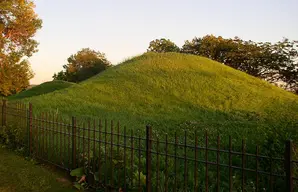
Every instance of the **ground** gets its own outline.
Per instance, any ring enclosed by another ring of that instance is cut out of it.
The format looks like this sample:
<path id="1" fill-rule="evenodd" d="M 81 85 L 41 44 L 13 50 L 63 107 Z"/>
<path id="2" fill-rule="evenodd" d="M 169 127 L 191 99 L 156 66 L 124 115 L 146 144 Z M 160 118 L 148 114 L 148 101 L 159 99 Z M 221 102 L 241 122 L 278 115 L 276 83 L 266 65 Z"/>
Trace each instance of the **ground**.
<path id="1" fill-rule="evenodd" d="M 63 178 L 66 176 L 58 172 L 54 172 L 48 168 L 38 165 L 31 161 L 26 159 L 12 151 L 9 150 L 0 145 L 0 192 L 25 192 L 30 191 L 35 192 L 69 192 L 74 191 L 69 180 Z"/>

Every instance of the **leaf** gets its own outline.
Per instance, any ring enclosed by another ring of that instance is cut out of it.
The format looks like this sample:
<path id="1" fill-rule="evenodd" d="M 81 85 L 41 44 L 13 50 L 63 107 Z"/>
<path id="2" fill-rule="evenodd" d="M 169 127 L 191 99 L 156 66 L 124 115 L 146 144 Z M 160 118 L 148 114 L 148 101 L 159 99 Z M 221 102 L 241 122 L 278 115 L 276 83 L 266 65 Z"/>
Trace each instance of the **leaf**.
<path id="1" fill-rule="evenodd" d="M 75 169 L 70 172 L 71 177 L 72 176 L 81 177 L 85 174 L 84 173 L 83 167 L 81 167 L 76 169 Z"/>
<path id="2" fill-rule="evenodd" d="M 76 183 L 73 185 L 76 189 L 81 190 L 81 185 L 78 183 Z"/>

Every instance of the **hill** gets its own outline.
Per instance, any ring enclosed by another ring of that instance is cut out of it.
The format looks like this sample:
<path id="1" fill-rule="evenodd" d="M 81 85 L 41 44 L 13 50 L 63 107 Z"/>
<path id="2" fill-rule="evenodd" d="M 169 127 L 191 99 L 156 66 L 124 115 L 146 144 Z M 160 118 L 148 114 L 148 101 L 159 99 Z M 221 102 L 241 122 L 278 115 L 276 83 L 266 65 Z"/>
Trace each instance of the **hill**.
<path id="1" fill-rule="evenodd" d="M 37 96 L 49 93 L 55 91 L 70 87 L 71 86 L 75 83 L 72 83 L 64 81 L 49 81 L 51 82 L 46 82 L 39 85 L 32 86 L 32 87 L 20 93 L 9 97 L 10 100 L 21 99 L 30 97 Z"/>
<path id="2" fill-rule="evenodd" d="M 54 111 L 71 116 L 95 117 L 119 120 L 121 124 L 133 129 L 142 128 L 150 122 L 160 133 L 167 132 L 172 135 L 174 130 L 185 129 L 191 131 L 196 130 L 200 132 L 206 130 L 216 134 L 231 135 L 237 138 L 246 138 L 254 142 L 262 142 L 271 137 L 297 137 L 296 129 L 298 118 L 298 97 L 266 82 L 204 57 L 174 53 L 157 54 L 152 52 L 133 58 L 105 71 L 90 79 L 62 90 L 26 99 L 34 104 L 36 110 Z"/>

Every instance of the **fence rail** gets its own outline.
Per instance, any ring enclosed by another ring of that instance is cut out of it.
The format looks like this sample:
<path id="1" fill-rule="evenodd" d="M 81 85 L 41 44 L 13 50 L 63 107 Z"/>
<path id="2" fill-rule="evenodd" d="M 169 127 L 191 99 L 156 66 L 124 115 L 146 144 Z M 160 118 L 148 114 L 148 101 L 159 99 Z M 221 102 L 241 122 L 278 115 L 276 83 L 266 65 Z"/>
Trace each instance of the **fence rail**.
<path id="1" fill-rule="evenodd" d="M 190 135 L 187 131 L 176 133 L 171 137 L 167 135 L 159 136 L 151 131 L 154 129 L 148 126 L 142 130 L 137 131 L 120 126 L 119 122 L 103 120 L 79 120 L 74 117 L 68 120 L 63 119 L 59 115 L 48 113 L 34 114 L 33 104 L 26 105 L 19 103 L 13 103 L 2 100 L 1 105 L 1 116 L 0 139 L 4 140 L 8 138 L 15 141 L 16 145 L 25 147 L 29 155 L 37 159 L 54 165 L 69 171 L 81 167 L 87 176 L 88 183 L 95 187 L 100 187 L 108 191 L 116 190 L 129 191 L 233 191 L 284 191 L 291 192 L 298 189 L 296 171 L 295 167 L 298 162 L 295 158 L 293 142 L 286 140 L 284 154 L 280 157 L 261 154 L 259 147 L 255 146 L 254 153 L 248 151 L 244 140 L 238 146 L 233 146 L 232 138 L 228 137 L 228 142 L 224 142 L 226 138 L 216 137 L 210 137 L 207 133 L 203 136 L 195 133 Z"/>

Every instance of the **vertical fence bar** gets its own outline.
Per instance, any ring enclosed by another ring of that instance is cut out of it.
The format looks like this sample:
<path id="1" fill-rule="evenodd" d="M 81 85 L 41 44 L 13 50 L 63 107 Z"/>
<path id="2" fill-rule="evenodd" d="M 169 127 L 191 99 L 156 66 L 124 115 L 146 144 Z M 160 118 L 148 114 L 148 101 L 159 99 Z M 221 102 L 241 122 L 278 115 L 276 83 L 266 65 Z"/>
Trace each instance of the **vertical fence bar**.
<path id="1" fill-rule="evenodd" d="M 256 146 L 256 192 L 260 191 L 259 190 L 259 172 L 258 174 L 259 170 L 259 148 L 260 147 Z"/>
<path id="2" fill-rule="evenodd" d="M 42 129 L 42 136 L 43 134 L 42 141 L 42 149 L 41 147 L 42 152 L 41 152 L 43 160 L 45 157 L 45 136 L 46 132 L 45 134 L 44 119 L 44 113 L 41 113 L 40 117 L 39 115 L 39 120 L 38 120 Z"/>
<path id="3" fill-rule="evenodd" d="M 146 192 L 151 192 L 151 161 L 151 148 L 152 143 L 151 139 L 152 135 L 152 130 L 150 125 L 147 125 L 146 128 Z"/>
<path id="4" fill-rule="evenodd" d="M 65 139 L 65 131 L 66 133 L 65 129 L 66 130 L 62 123 L 58 123 L 61 125 L 59 126 L 61 131 L 60 141 L 62 145 L 61 152 L 62 150 L 62 165 L 65 165 L 66 164 L 65 160 L 66 148 L 65 149 L 66 143 L 64 137 Z M 60 115 L 58 118 L 58 121 L 62 122 L 62 118 Z M 70 168 L 72 167 L 71 165 Z M 72 156 L 71 157 L 72 159 Z"/>
<path id="5" fill-rule="evenodd" d="M 160 168 L 159 161 L 159 138 L 157 138 L 156 153 L 157 151 L 156 156 L 157 154 L 157 158 L 156 161 L 157 159 L 156 165 L 157 163 L 156 167 L 157 165 L 156 170 L 156 191 L 160 191 L 158 190 L 159 188 L 159 166 Z"/>
<path id="6" fill-rule="evenodd" d="M 58 121 L 59 119 L 58 115 L 53 114 L 53 119 L 54 119 L 53 123 L 54 137 L 54 148 L 57 149 L 59 145 L 58 141 L 59 129 L 59 125 Z M 59 162 L 59 155 L 58 150 L 55 150 L 54 153 L 55 157 L 55 161 Z M 72 168 L 69 165 L 68 163 L 68 168 Z M 70 156 L 68 153 L 68 158 L 70 158 Z M 69 146 L 68 148 L 70 148 Z M 57 164 L 59 164 L 58 162 Z"/>
<path id="7" fill-rule="evenodd" d="M 94 175 L 95 173 L 95 165 L 96 167 L 95 162 L 96 157 L 95 159 L 96 155 L 96 122 L 94 118 L 93 125 L 93 164 L 92 169 Z"/>
<path id="8" fill-rule="evenodd" d="M 41 136 L 42 136 L 40 124 L 38 121 L 38 117 L 36 114 L 34 117 L 35 120 L 34 123 L 38 130 L 38 136 L 37 141 L 38 139 L 38 145 L 37 143 L 38 147 L 38 152 L 37 154 L 38 158 L 41 157 Z"/>
<path id="9" fill-rule="evenodd" d="M 143 191 L 142 190 L 141 185 L 141 178 L 140 180 L 141 172 L 141 140 L 140 133 L 138 130 L 139 135 L 138 136 L 138 145 L 139 149 L 138 150 L 138 160 L 139 158 L 138 167 L 138 180 L 139 192 Z"/>
<path id="10" fill-rule="evenodd" d="M 35 138 L 35 146 L 36 144 L 35 149 L 35 157 L 39 158 L 37 157 L 39 157 L 38 153 L 39 155 L 39 129 L 36 122 L 36 116 L 34 116 L 32 122 L 33 126 L 35 130 L 35 135 L 36 133 Z"/>
<path id="11" fill-rule="evenodd" d="M 34 151 L 33 149 L 34 153 L 33 153 L 35 158 L 39 156 L 37 155 L 38 149 L 38 129 L 36 125 L 36 122 L 33 120 L 35 119 L 33 116 L 32 123 L 32 127 L 35 133 L 34 136 Z"/>
<path id="12" fill-rule="evenodd" d="M 53 152 L 54 154 L 53 148 L 54 150 L 53 146 L 54 130 L 54 125 L 53 127 L 54 123 L 53 124 L 54 120 L 54 116 L 51 112 L 50 114 L 49 119 L 49 132 L 50 130 L 49 139 L 49 146 L 50 150 L 48 150 L 52 153 L 49 154 L 49 160 L 52 161 L 53 159 Z"/>
<path id="13" fill-rule="evenodd" d="M 195 162 L 194 177 L 194 192 L 197 192 L 198 190 L 198 182 L 197 184 L 198 176 L 198 172 L 197 168 L 198 164 L 197 166 L 198 162 L 198 148 L 197 150 L 198 144 L 198 139 L 197 132 L 195 132 Z"/>
<path id="14" fill-rule="evenodd" d="M 104 163 L 105 167 L 104 171 L 105 175 L 104 173 L 104 179 L 105 191 L 107 190 L 107 186 L 108 182 L 107 183 L 108 176 L 107 178 L 108 174 L 107 172 L 108 170 L 107 171 L 108 166 L 107 168 L 108 163 L 107 162 L 107 154 L 108 156 L 107 151 L 107 119 L 105 119 L 105 123 L 104 134 L 105 139 L 104 140 L 104 153 L 105 165 Z"/>
<path id="15" fill-rule="evenodd" d="M 72 117 L 72 168 L 75 169 L 76 167 L 76 118 L 74 117 Z M 60 139 L 61 141 L 61 136 Z M 61 134 L 62 136 L 62 133 Z"/>
<path id="16" fill-rule="evenodd" d="M 50 156 L 50 160 L 53 162 L 54 159 L 53 159 L 55 155 L 54 156 L 55 151 L 52 149 L 55 149 L 54 143 L 55 131 L 55 124 L 54 115 L 52 112 L 50 115 L 49 125 L 50 133 L 51 133 L 50 136 L 50 149 L 51 153 Z"/>
<path id="17" fill-rule="evenodd" d="M 6 126 L 6 110 L 7 102 L 4 98 L 2 101 L 2 126 Z"/>
<path id="18" fill-rule="evenodd" d="M 102 120 L 99 120 L 99 126 L 98 137 L 99 138 L 98 141 L 99 148 L 98 146 L 99 150 L 98 148 L 99 152 L 98 150 L 99 155 L 98 160 L 98 179 L 100 183 L 101 181 L 101 173 L 100 175 L 101 167 L 101 141 L 102 143 L 101 138 L 102 124 Z"/>
<path id="19" fill-rule="evenodd" d="M 184 191 L 187 191 L 187 134 L 185 130 L 184 135 Z"/>
<path id="20" fill-rule="evenodd" d="M 177 133 L 175 130 L 175 151 L 174 166 L 175 166 L 174 169 L 175 179 L 174 184 L 175 182 L 174 187 L 174 191 L 175 191 L 179 190 L 176 188 L 178 188 L 177 183 L 177 154 L 178 142 Z"/>
<path id="21" fill-rule="evenodd" d="M 86 129 L 85 122 L 83 122 L 83 126 L 82 129 L 83 133 L 82 138 L 82 158 L 81 156 L 82 159 L 82 164 L 84 172 L 85 170 L 85 131 Z M 80 154 L 79 157 L 80 159 Z"/>
<path id="22" fill-rule="evenodd" d="M 220 190 L 220 137 L 218 134 L 217 139 L 217 153 L 216 157 L 217 156 L 216 160 L 217 168 L 217 192 L 221 191 Z"/>
<path id="23" fill-rule="evenodd" d="M 48 125 L 48 114 L 46 111 L 45 116 L 45 125 L 46 139 L 45 137 L 46 141 L 45 140 L 46 144 L 46 151 L 45 152 L 46 160 L 48 160 L 48 151 L 49 147 L 47 146 L 49 146 L 48 141 L 49 134 Z"/>
<path id="24" fill-rule="evenodd" d="M 32 116 L 33 112 L 32 114 L 33 110 L 32 112 L 33 107 L 31 103 L 29 103 L 29 108 L 28 117 L 29 115 L 28 119 L 29 133 L 29 154 L 31 157 L 32 153 L 32 146 L 33 148 L 32 144 L 33 146 L 32 139 L 32 133 L 33 135 L 32 130 L 32 120 L 33 120 Z"/>
<path id="25" fill-rule="evenodd" d="M 246 141 L 242 140 L 242 169 L 241 167 L 242 173 L 242 191 L 245 191 L 245 142 Z"/>
<path id="26" fill-rule="evenodd" d="M 232 192 L 233 185 L 232 170 L 232 140 L 230 135 L 229 138 L 229 191 Z"/>
<path id="27" fill-rule="evenodd" d="M 111 172 L 110 170 L 111 175 L 110 173 L 111 177 L 111 185 L 113 188 L 113 133 L 114 135 L 113 131 L 114 125 L 113 120 L 111 120 L 111 131 L 110 144 L 111 144 L 110 148 L 111 146 L 110 151 L 110 162 L 111 170 L 110 168 Z"/>
<path id="28" fill-rule="evenodd" d="M 165 150 L 165 192 L 168 192 L 168 134 L 166 134 Z"/>
<path id="29" fill-rule="evenodd" d="M 90 135 L 91 123 L 89 119 L 88 122 L 88 139 L 87 137 L 88 146 L 87 144 L 88 148 L 87 150 L 88 150 L 87 154 L 88 152 L 88 170 L 87 171 L 89 175 L 90 171 L 90 142 L 91 140 Z"/>
<path id="30" fill-rule="evenodd" d="M 285 150 L 285 163 L 286 179 L 286 192 L 293 192 L 293 173 L 292 156 L 292 141 L 286 141 Z"/>
<path id="31" fill-rule="evenodd" d="M 68 169 L 71 170 L 72 168 L 73 157 L 72 154 L 72 122 L 69 122 L 69 120 L 66 124 L 66 125 L 68 132 L 68 146 L 67 144 L 68 148 Z M 58 135 L 57 138 L 58 140 Z"/>
<path id="32" fill-rule="evenodd" d="M 118 120 L 117 125 L 117 156 L 121 157 L 120 156 L 120 124 Z M 120 189 L 120 171 L 118 171 L 118 184 Z"/>
<path id="33" fill-rule="evenodd" d="M 133 166 L 134 161 L 133 163 L 134 157 L 134 150 L 133 135 L 133 130 L 131 130 L 131 139 L 130 137 L 131 141 L 131 145 L 130 143 L 131 147 L 131 158 L 130 156 L 131 160 L 130 158 L 131 164 L 130 163 L 131 169 L 131 178 L 130 176 L 131 182 L 130 180 L 131 184 L 130 182 L 131 188 L 133 188 L 133 175 L 134 171 Z"/>
<path id="34" fill-rule="evenodd" d="M 209 189 L 209 185 L 208 180 L 209 182 L 208 173 L 208 134 L 206 131 L 205 140 L 205 168 L 206 166 L 205 171 L 205 191 L 207 192 L 209 191 L 208 187 Z"/>
<path id="35" fill-rule="evenodd" d="M 124 155 L 123 153 L 124 159 L 124 176 L 123 181 L 124 179 L 124 191 L 126 191 L 127 190 L 126 185 L 126 179 L 127 175 L 126 170 L 126 126 L 124 126 Z"/>
<path id="36" fill-rule="evenodd" d="M 272 176 L 273 172 L 273 168 L 272 165 L 273 167 L 272 163 L 273 165 L 273 160 L 271 154 L 270 157 L 270 164 L 269 162 L 270 168 L 270 174 L 269 175 L 270 179 L 269 177 L 270 182 L 269 180 L 270 188 L 270 192 L 273 192 L 274 191 L 273 184 L 273 174 Z"/>

